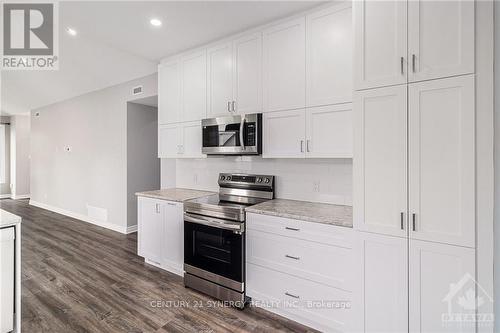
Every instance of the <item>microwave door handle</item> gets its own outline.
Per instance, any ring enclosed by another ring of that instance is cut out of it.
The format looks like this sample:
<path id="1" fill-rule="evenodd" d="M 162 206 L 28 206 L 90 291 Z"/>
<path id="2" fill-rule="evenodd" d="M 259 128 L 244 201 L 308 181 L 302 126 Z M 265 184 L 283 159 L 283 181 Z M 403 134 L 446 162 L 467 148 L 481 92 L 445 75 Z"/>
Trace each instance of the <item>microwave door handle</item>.
<path id="1" fill-rule="evenodd" d="M 245 116 L 246 115 L 241 115 L 242 119 L 240 125 L 239 138 L 240 136 L 240 144 L 243 150 L 245 150 L 244 135 L 244 125 L 246 121 Z"/>

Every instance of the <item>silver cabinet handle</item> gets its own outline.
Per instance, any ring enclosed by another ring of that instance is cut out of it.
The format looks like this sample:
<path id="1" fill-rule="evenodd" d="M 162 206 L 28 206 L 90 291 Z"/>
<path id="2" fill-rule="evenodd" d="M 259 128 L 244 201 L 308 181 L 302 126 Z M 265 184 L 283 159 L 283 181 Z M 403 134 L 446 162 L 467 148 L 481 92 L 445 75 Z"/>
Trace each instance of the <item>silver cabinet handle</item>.
<path id="1" fill-rule="evenodd" d="M 284 256 L 287 258 L 296 260 L 300 260 L 300 257 L 292 256 L 287 254 L 287 255 Z"/>
<path id="2" fill-rule="evenodd" d="M 412 70 L 415 74 L 416 70 L 416 55 L 414 54 L 412 54 Z"/>
<path id="3" fill-rule="evenodd" d="M 232 101 L 232 111 L 235 112 L 235 101 Z"/>
<path id="4" fill-rule="evenodd" d="M 297 299 L 301 298 L 297 295 L 294 295 L 287 292 L 285 292 L 285 295 L 293 298 Z"/>
<path id="5" fill-rule="evenodd" d="M 300 140 L 300 151 L 303 152 L 304 152 L 304 146 L 303 148 L 304 144 L 304 140 Z"/>
<path id="6" fill-rule="evenodd" d="M 227 111 L 230 112 L 231 112 L 231 103 L 229 100 L 227 103 Z"/>
<path id="7" fill-rule="evenodd" d="M 400 60 L 401 74 L 404 75 L 404 57 L 401 57 Z"/>
<path id="8" fill-rule="evenodd" d="M 296 228 L 289 227 L 285 227 L 286 230 L 296 231 L 300 231 L 300 229 Z"/>
<path id="9" fill-rule="evenodd" d="M 413 231 L 416 231 L 416 213 L 413 213 L 412 216 L 412 227 Z"/>
<path id="10" fill-rule="evenodd" d="M 160 205 L 159 204 L 155 204 L 155 209 L 157 214 L 161 213 L 160 212 Z"/>
<path id="11" fill-rule="evenodd" d="M 310 139 L 306 140 L 306 151 L 309 152 L 310 152 L 310 140 L 308 140 Z"/>
<path id="12" fill-rule="evenodd" d="M 401 226 L 401 230 L 404 230 L 404 212 L 401 212 L 400 215 L 401 222 L 400 220 Z"/>

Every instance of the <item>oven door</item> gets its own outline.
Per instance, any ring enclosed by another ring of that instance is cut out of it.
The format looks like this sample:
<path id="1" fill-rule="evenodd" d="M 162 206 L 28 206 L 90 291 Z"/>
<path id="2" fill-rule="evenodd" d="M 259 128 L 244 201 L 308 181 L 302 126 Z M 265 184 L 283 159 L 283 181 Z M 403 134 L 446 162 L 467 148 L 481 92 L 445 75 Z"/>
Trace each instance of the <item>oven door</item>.
<path id="1" fill-rule="evenodd" d="M 209 273 L 207 276 L 216 275 L 240 283 L 244 283 L 244 257 L 245 245 L 243 229 L 243 223 L 230 221 L 185 213 L 184 218 L 184 264 Z"/>

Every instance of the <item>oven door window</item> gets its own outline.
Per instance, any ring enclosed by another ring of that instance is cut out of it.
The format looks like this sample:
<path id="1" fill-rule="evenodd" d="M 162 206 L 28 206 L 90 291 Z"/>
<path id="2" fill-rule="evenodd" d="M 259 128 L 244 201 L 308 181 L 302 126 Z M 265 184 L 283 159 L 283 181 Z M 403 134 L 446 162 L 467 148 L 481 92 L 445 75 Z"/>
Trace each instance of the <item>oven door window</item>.
<path id="1" fill-rule="evenodd" d="M 243 282 L 243 263 L 244 237 L 230 231 L 189 222 L 185 222 L 185 263 L 187 264 L 239 282 Z"/>

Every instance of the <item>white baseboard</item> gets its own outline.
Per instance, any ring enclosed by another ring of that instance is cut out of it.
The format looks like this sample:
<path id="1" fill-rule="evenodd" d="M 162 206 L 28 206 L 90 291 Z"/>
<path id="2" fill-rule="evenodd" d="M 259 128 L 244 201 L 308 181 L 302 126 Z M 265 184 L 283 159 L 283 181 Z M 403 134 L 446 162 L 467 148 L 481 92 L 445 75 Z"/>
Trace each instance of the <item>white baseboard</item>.
<path id="1" fill-rule="evenodd" d="M 0 200 L 1 199 L 11 198 L 11 194 L 1 194 L 0 196 Z"/>
<path id="2" fill-rule="evenodd" d="M 28 199 L 30 198 L 30 194 L 27 194 L 23 195 L 12 195 L 10 198 L 14 200 L 27 199 Z"/>
<path id="3" fill-rule="evenodd" d="M 56 207 L 46 204 L 42 203 L 32 200 L 30 200 L 29 204 L 36 207 L 44 209 L 63 215 L 76 219 L 108 229 L 124 234 L 127 234 L 127 227 L 122 227 L 112 224 L 107 223 L 93 219 L 92 219 L 85 215 L 69 211 Z"/>
<path id="4" fill-rule="evenodd" d="M 128 234 L 133 233 L 138 231 L 138 226 L 136 225 L 132 225 L 134 226 L 128 226 L 126 230 L 127 235 Z"/>

